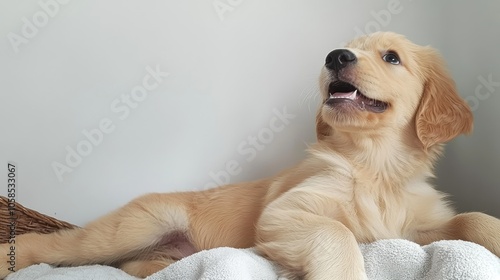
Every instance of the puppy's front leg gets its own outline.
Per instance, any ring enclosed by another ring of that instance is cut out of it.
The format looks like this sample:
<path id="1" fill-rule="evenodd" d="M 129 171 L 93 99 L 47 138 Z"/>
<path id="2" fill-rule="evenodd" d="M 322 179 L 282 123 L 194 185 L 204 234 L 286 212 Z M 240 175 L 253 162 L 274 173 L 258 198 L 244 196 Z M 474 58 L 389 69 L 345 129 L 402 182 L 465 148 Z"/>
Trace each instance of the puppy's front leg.
<path id="1" fill-rule="evenodd" d="M 327 207 L 328 203 L 327 199 L 320 201 L 317 197 L 304 199 L 307 193 L 295 192 L 291 194 L 285 194 L 267 207 L 263 212 L 257 224 L 257 249 L 273 260 L 286 267 L 290 272 L 308 279 L 320 280 L 325 279 L 335 279 L 354 280 L 367 279 L 364 268 L 364 261 L 355 238 L 349 229 L 338 221 L 323 215 L 321 208 Z"/>

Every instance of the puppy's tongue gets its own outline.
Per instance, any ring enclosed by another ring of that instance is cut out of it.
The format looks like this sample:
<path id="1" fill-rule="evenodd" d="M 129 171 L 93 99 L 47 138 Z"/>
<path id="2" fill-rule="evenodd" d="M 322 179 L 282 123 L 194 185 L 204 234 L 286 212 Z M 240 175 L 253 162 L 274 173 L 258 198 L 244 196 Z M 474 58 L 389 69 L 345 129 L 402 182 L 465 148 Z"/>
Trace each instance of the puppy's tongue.
<path id="1" fill-rule="evenodd" d="M 351 92 L 335 92 L 329 96 L 331 97 L 329 98 L 343 98 L 348 99 L 355 100 L 357 96 L 357 90 L 355 90 Z"/>

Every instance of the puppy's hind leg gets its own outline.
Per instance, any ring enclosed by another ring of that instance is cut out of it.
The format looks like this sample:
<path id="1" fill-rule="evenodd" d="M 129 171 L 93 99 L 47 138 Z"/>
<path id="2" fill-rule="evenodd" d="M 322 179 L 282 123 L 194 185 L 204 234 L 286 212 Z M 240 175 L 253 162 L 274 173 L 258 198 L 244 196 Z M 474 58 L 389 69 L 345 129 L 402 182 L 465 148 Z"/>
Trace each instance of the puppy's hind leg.
<path id="1" fill-rule="evenodd" d="M 4 244 L 0 245 L 0 279 L 12 272 L 36 263 L 46 263 L 54 265 L 69 266 L 89 264 L 117 264 L 153 252 L 156 246 L 164 246 L 169 235 L 182 233 L 189 241 L 188 227 L 189 223 L 186 208 L 185 197 L 180 194 L 154 194 L 138 198 L 121 208 L 89 224 L 83 228 L 68 230 L 64 230 L 49 234 L 42 234 L 30 233 L 18 236 L 15 244 Z M 12 245 L 15 245 L 15 261 L 13 265 L 8 263 L 8 254 Z"/>

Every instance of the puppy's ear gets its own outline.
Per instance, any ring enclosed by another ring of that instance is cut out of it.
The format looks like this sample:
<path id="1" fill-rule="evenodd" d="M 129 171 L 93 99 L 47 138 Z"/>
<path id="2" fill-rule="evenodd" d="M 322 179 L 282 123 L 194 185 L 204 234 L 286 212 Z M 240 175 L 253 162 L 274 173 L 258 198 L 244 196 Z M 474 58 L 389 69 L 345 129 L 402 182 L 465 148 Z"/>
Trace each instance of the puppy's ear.
<path id="1" fill-rule="evenodd" d="M 463 133 L 467 134 L 471 132 L 473 127 L 473 116 L 469 107 L 463 99 L 459 96 L 454 82 L 445 69 L 444 62 L 436 51 L 430 48 L 426 48 L 421 58 L 423 62 L 424 74 L 426 78 L 423 94 L 416 114 L 416 129 L 417 135 L 426 150 L 437 143 L 444 143 Z"/>
<path id="2" fill-rule="evenodd" d="M 329 125 L 324 121 L 321 113 L 321 109 L 319 109 L 316 116 L 316 128 L 317 140 L 319 141 L 324 140 L 327 136 L 331 135 L 332 130 L 331 129 L 330 125 Z"/>

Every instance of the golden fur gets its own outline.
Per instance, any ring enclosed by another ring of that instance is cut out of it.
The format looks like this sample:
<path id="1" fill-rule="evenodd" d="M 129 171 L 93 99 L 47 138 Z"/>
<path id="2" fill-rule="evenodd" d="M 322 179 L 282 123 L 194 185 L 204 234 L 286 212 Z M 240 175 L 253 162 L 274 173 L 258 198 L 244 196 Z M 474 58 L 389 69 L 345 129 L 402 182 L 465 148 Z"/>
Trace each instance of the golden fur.
<path id="1" fill-rule="evenodd" d="M 40 262 L 68 266 L 98 263 L 117 266 L 131 274 L 143 277 L 161 269 L 176 260 L 197 251 L 222 246 L 241 247 L 256 247 L 262 254 L 284 266 L 289 276 L 307 279 L 366 279 L 363 260 L 357 243 L 389 238 L 405 238 L 423 245 L 441 239 L 461 239 L 479 243 L 500 257 L 500 220 L 482 213 L 455 214 L 446 201 L 444 195 L 434 189 L 427 181 L 433 177 L 433 166 L 442 152 L 442 144 L 460 134 L 472 131 L 472 113 L 457 91 L 439 56 L 433 49 L 416 45 L 395 33 L 375 33 L 349 42 L 346 49 L 356 56 L 357 61 L 336 72 L 324 66 L 320 78 L 322 104 L 318 111 L 316 124 L 318 140 L 309 150 L 309 155 L 304 161 L 274 177 L 257 181 L 230 185 L 204 191 L 164 194 L 148 194 L 80 229 L 60 231 L 52 234 L 25 234 L 16 238 L 16 270 Z M 367 97 L 389 104 L 384 112 L 374 112 L 345 102 L 335 107 L 328 105 L 329 87 L 334 80 L 341 80 L 353 85 Z M 8 244 L 1 244 L 0 249 L 0 279 L 9 273 L 7 260 Z M 382 58 L 393 51 L 399 56 L 401 64 L 391 64 Z"/>

